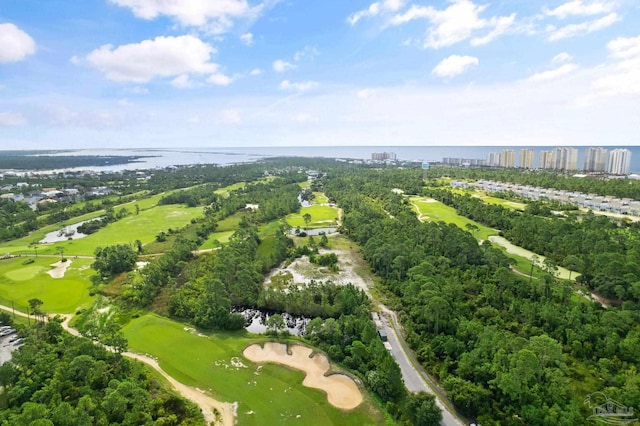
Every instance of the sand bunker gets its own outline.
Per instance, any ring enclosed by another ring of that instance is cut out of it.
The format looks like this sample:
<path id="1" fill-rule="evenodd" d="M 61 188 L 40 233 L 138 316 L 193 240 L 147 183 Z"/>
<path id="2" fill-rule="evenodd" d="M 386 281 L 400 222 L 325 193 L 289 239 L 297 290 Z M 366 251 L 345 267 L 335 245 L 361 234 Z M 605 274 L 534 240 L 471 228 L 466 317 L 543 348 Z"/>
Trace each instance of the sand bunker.
<path id="1" fill-rule="evenodd" d="M 352 409 L 361 404 L 363 397 L 356 383 L 346 375 L 336 374 L 325 376 L 330 367 L 329 362 L 325 356 L 318 354 L 311 356 L 313 349 L 299 345 L 295 345 L 289 348 L 291 353 L 287 353 L 287 345 L 280 343 L 268 342 L 262 347 L 257 344 L 251 345 L 244 350 L 243 355 L 248 359 L 254 362 L 276 362 L 307 373 L 302 385 L 326 391 L 329 403 L 338 408 L 345 409 Z"/>
<path id="2" fill-rule="evenodd" d="M 59 261 L 50 265 L 51 266 L 55 268 L 47 272 L 52 278 L 63 278 L 67 269 L 70 265 L 72 263 L 70 260 L 64 261 L 66 262 Z"/>

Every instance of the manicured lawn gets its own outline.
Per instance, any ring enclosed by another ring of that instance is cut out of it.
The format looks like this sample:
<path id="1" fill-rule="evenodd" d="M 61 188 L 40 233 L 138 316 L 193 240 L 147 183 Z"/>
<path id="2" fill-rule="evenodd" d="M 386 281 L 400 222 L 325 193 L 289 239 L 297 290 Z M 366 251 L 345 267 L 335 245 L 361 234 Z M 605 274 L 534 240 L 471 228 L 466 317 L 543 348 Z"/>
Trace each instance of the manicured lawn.
<path id="1" fill-rule="evenodd" d="M 57 262 L 59 258 L 32 258 L 35 262 L 27 265 L 23 263 L 28 259 L 24 257 L 0 260 L 0 304 L 11 306 L 12 301 L 16 309 L 26 312 L 29 299 L 38 298 L 44 302 L 42 310 L 48 313 L 68 313 L 75 312 L 76 308 L 92 304 L 93 297 L 89 296 L 90 278 L 96 272 L 90 269 L 91 259 L 69 259 L 70 265 L 62 278 L 53 278 L 46 272 L 52 269 L 51 264 Z"/>
<path id="2" fill-rule="evenodd" d="M 319 425 L 384 425 L 384 418 L 367 397 L 361 406 L 349 413 L 329 406 L 324 392 L 302 386 L 303 372 L 272 364 L 255 364 L 242 357 L 242 350 L 249 345 L 264 340 L 241 334 L 214 334 L 207 336 L 200 336 L 183 324 L 154 315 L 149 314 L 131 321 L 123 330 L 131 349 L 157 358 L 161 367 L 180 382 L 206 390 L 219 400 L 229 402 L 238 402 L 238 425 L 308 424 Z"/>
<path id="3" fill-rule="evenodd" d="M 317 228 L 335 226 L 338 216 L 338 212 L 337 208 L 328 206 L 313 205 L 308 207 L 303 207 L 300 209 L 300 213 L 291 214 L 286 217 L 286 221 L 291 227 L 312 228 Z M 304 215 L 308 213 L 311 215 L 311 220 L 308 225 L 304 220 Z"/>
<path id="4" fill-rule="evenodd" d="M 313 194 L 315 197 L 313 201 L 313 204 L 325 204 L 329 202 L 328 198 L 324 193 L 320 192 L 313 192 Z"/>
<path id="5" fill-rule="evenodd" d="M 480 196 L 480 199 L 484 202 L 490 204 L 495 204 L 500 205 L 506 208 L 521 210 L 525 210 L 526 204 L 524 203 L 516 202 L 500 198 L 489 196 Z"/>
<path id="6" fill-rule="evenodd" d="M 230 192 L 237 189 L 244 188 L 245 185 L 246 187 L 246 182 L 241 182 L 234 184 L 226 187 L 220 188 L 215 191 L 214 192 L 225 197 L 228 197 Z"/>
<path id="7" fill-rule="evenodd" d="M 443 221 L 446 223 L 452 223 L 464 230 L 467 230 L 466 225 L 471 223 L 479 228 L 473 234 L 476 239 L 481 240 L 485 240 L 491 235 L 497 235 L 498 231 L 459 215 L 457 213 L 454 208 L 447 206 L 440 202 L 436 201 L 427 201 L 422 197 L 411 197 L 410 201 L 422 216 L 422 220 L 437 221 Z"/>
<path id="8" fill-rule="evenodd" d="M 247 214 L 244 212 L 238 212 L 218 222 L 216 229 L 216 232 L 234 231 L 238 229 L 242 217 Z"/>
<path id="9" fill-rule="evenodd" d="M 39 252 L 51 254 L 56 254 L 56 246 L 62 246 L 66 256 L 81 255 L 92 255 L 98 246 L 108 246 L 118 244 L 129 244 L 139 240 L 144 244 L 154 241 L 157 234 L 161 231 L 165 232 L 170 228 L 177 229 L 189 223 L 191 219 L 202 215 L 202 207 L 188 208 L 182 205 L 163 205 L 140 211 L 139 215 L 132 214 L 116 222 L 110 224 L 93 234 L 81 239 L 40 246 Z"/>

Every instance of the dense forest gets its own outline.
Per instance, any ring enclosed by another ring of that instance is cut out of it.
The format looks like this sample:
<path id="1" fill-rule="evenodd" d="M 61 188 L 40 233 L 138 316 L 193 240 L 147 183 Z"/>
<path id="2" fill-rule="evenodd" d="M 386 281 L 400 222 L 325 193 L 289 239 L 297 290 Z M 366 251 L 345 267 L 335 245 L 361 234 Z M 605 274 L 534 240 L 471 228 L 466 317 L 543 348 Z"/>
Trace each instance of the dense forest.
<path id="1" fill-rule="evenodd" d="M 38 334 L 33 329 L 27 343 L 18 351 L 14 353 L 11 361 L 0 365 L 0 383 L 5 390 L 2 396 L 4 409 L 0 410 L 0 422 L 4 425 L 72 426 L 108 424 L 139 425 L 200 425 L 204 423 L 201 412 L 194 404 L 168 391 L 137 362 L 128 360 L 117 353 L 110 352 L 86 339 L 75 337 L 63 331 L 59 321 L 51 320 L 44 325 L 40 324 Z"/>
<path id="2" fill-rule="evenodd" d="M 362 246 L 364 254 L 401 312 L 408 340 L 422 363 L 439 379 L 452 400 L 463 413 L 485 425 L 573 425 L 582 423 L 588 412 L 583 400 L 591 392 L 600 391 L 628 406 L 640 405 L 640 378 L 638 374 L 638 314 L 636 309 L 603 309 L 599 305 L 576 297 L 570 284 L 550 275 L 534 280 L 517 276 L 508 269 L 509 260 L 487 242 L 479 246 L 470 233 L 443 223 L 420 223 L 403 198 L 391 192 L 393 188 L 408 190 L 416 171 L 390 173 L 371 171 L 357 174 L 341 173 L 325 180 L 325 193 L 344 207 L 343 231 Z"/>
<path id="3" fill-rule="evenodd" d="M 423 193 L 455 208 L 459 214 L 502 231 L 502 235 L 515 244 L 547 257 L 554 263 L 576 271 L 583 275 L 578 279 L 606 298 L 630 302 L 629 308 L 640 305 L 640 237 L 638 233 L 638 224 L 618 221 L 605 216 L 598 216 L 591 213 L 576 213 L 563 216 L 532 214 L 540 213 L 540 209 L 527 207 L 524 212 L 485 203 L 467 194 L 459 195 L 447 190 L 427 188 Z"/>
<path id="4" fill-rule="evenodd" d="M 29 222 L 36 228 L 56 215 L 73 217 L 86 210 L 105 209 L 107 220 L 89 226 L 106 226 L 120 214 L 113 206 L 135 194 L 164 194 L 159 204 L 182 204 L 203 209 L 203 215 L 179 229 L 172 229 L 155 237 L 165 247 L 139 271 L 133 271 L 135 260 L 145 249 L 139 244 L 98 248 L 94 268 L 100 273 L 91 291 L 103 292 L 128 315 L 147 308 L 207 330 L 239 330 L 245 321 L 233 308 L 250 307 L 311 317 L 305 339 L 360 378 L 393 417 L 402 424 L 437 424 L 440 414 L 431 395 L 406 393 L 398 367 L 379 339 L 369 314 L 374 308 L 366 295 L 352 285 L 338 286 L 328 282 L 310 282 L 306 287 L 263 288 L 264 276 L 282 262 L 305 255 L 322 262 L 315 241 L 299 239 L 294 246 L 287 225 L 277 221 L 301 208 L 299 200 L 312 195 L 297 184 L 307 178 L 303 170 L 317 169 L 323 177 L 311 184 L 312 191 L 322 191 L 344 210 L 340 231 L 360 247 L 364 258 L 381 281 L 380 293 L 399 314 L 408 342 L 425 368 L 436 378 L 463 415 L 484 425 L 571 425 L 583 423 L 590 410 L 582 401 L 597 390 L 628 406 L 640 406 L 640 330 L 637 306 L 640 301 L 640 248 L 636 226 L 577 211 L 556 217 L 544 203 L 529 203 L 523 211 L 508 209 L 439 187 L 425 185 L 419 169 L 346 165 L 327 160 L 281 159 L 270 162 L 225 168 L 198 166 L 159 171 L 143 182 L 128 176 L 109 177 L 120 193 L 107 199 L 39 212 L 27 211 L 20 203 L 0 205 L 8 211 L 0 216 L 10 227 Z M 119 366 L 125 376 L 110 376 L 100 396 L 88 385 L 94 414 L 111 422 L 117 416 L 99 399 L 135 385 L 149 394 L 144 410 L 131 410 L 137 418 L 163 424 L 164 402 L 179 408 L 174 414 L 188 423 L 192 407 L 156 393 L 157 388 L 117 354 L 97 352 L 95 345 L 58 334 L 52 321 L 51 329 L 29 342 L 46 357 L 55 352 L 62 364 L 41 375 L 44 383 L 70 369 L 75 357 L 87 355 L 94 359 L 77 361 L 87 365 L 103 362 Z M 608 309 L 577 295 L 572 284 L 547 273 L 524 278 L 509 270 L 512 260 L 488 241 L 479 244 L 472 234 L 452 224 L 419 221 L 406 196 L 413 194 L 431 196 L 456 209 L 459 214 L 498 229 L 507 239 L 582 274 L 579 280 L 604 296 L 623 302 Z M 21 424 L 23 412 L 56 423 L 58 409 L 71 413 L 90 401 L 61 403 L 42 398 L 33 389 L 3 414 L 10 424 Z M 230 241 L 205 253 L 196 252 L 221 221 L 233 215 L 242 218 Z M 8 395 L 20 388 L 20 364 L 23 351 L 18 351 L 13 366 L 4 368 Z M 215 189 L 240 182 L 250 182 L 222 196 Z M 475 170 L 460 171 L 482 178 L 498 179 Z M 607 190 L 608 186 L 595 179 L 590 181 Z"/>

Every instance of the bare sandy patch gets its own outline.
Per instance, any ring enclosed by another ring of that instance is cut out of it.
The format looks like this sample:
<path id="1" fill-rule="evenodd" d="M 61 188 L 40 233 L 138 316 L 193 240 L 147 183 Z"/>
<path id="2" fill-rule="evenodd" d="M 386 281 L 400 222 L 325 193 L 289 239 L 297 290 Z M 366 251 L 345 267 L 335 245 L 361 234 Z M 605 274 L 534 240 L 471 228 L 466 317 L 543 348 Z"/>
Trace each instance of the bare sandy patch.
<path id="1" fill-rule="evenodd" d="M 278 268 L 274 269 L 268 276 L 264 284 L 268 286 L 272 284 L 271 278 L 279 274 L 290 274 L 291 278 L 291 283 L 299 286 L 306 285 L 310 280 L 323 281 L 330 281 L 338 285 L 345 285 L 350 283 L 364 291 L 369 295 L 369 283 L 360 276 L 356 271 L 357 259 L 354 258 L 354 254 L 349 250 L 331 249 L 322 249 L 318 251 L 320 255 L 331 253 L 337 254 L 338 260 L 338 269 L 336 272 L 330 271 L 327 268 L 312 264 L 307 256 L 296 259 L 287 266 L 283 264 Z"/>
<path id="2" fill-rule="evenodd" d="M 63 278 L 67 269 L 71 264 L 72 263 L 70 260 L 64 261 L 66 262 L 59 261 L 50 265 L 55 269 L 53 269 L 46 272 L 53 278 Z"/>
<path id="3" fill-rule="evenodd" d="M 421 201 L 427 203 L 438 203 L 438 201 L 432 198 L 426 198 L 419 201 Z"/>
<path id="4" fill-rule="evenodd" d="M 267 362 L 273 362 L 285 365 L 305 372 L 304 386 L 321 390 L 326 392 L 328 402 L 335 407 L 346 410 L 353 409 L 362 403 L 363 397 L 356 383 L 346 375 L 339 374 L 325 375 L 329 370 L 330 365 L 326 356 L 319 354 L 312 355 L 312 349 L 301 345 L 290 346 L 288 353 L 286 344 L 271 342 L 267 342 L 263 347 L 255 343 L 247 348 L 242 352 L 246 358 L 256 363 Z"/>

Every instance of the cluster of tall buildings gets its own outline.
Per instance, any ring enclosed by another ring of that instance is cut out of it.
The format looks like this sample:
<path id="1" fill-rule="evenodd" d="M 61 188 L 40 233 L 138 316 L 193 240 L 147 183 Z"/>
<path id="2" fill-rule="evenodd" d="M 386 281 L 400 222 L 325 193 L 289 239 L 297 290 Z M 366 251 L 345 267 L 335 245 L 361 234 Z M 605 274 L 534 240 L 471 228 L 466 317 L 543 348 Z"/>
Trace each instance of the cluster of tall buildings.
<path id="1" fill-rule="evenodd" d="M 587 172 L 612 174 L 617 175 L 626 175 L 630 173 L 631 157 L 631 151 L 624 149 L 618 149 L 610 150 L 602 148 L 588 148 L 585 153 L 585 157 L 583 170 Z M 578 163 L 578 149 L 567 147 L 558 147 L 548 151 L 541 151 L 538 160 L 538 168 L 552 170 L 579 170 Z M 516 154 L 514 149 L 506 149 L 488 154 L 484 165 L 495 167 L 534 169 L 535 152 L 531 149 L 524 148 L 519 150 L 519 161 L 516 167 Z"/>

